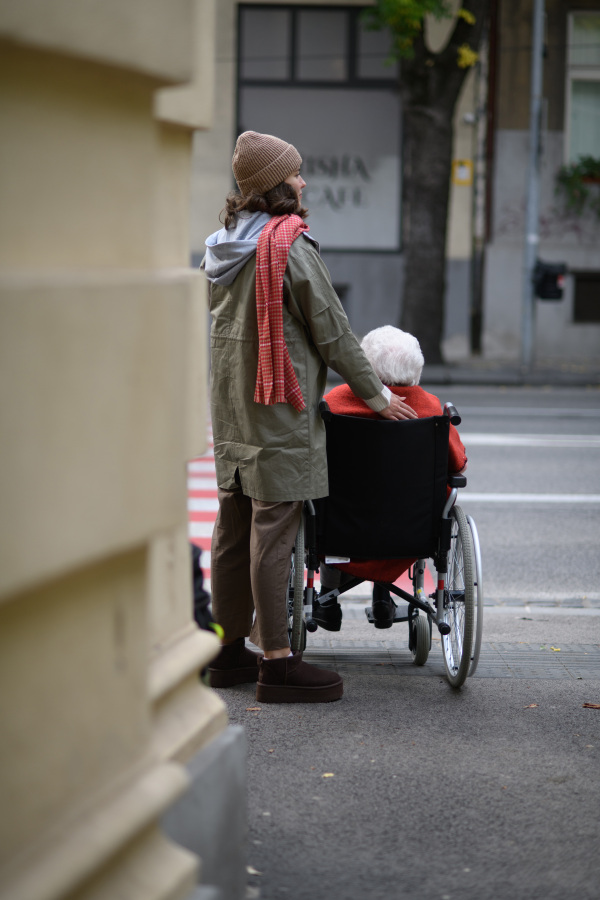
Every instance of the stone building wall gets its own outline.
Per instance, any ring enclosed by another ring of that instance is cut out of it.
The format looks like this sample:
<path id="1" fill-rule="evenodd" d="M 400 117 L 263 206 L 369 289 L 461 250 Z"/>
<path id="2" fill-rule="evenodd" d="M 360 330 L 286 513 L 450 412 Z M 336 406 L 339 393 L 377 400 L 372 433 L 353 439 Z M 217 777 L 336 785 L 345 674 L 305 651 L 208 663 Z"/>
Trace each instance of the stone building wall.
<path id="1" fill-rule="evenodd" d="M 228 721 L 223 703 L 197 676 L 218 650 L 217 637 L 197 629 L 192 617 L 190 550 L 187 539 L 186 462 L 204 450 L 206 427 L 205 295 L 201 276 L 189 269 L 190 166 L 193 129 L 211 126 L 214 58 L 214 0 L 52 0 L 2 0 L 0 7 L 0 416 L 2 422 L 0 608 L 0 809 L 0 897 L 12 900 L 161 900 L 188 897 L 196 891 L 199 859 L 163 835 L 159 820 L 190 785 L 187 763 L 224 732 Z"/>

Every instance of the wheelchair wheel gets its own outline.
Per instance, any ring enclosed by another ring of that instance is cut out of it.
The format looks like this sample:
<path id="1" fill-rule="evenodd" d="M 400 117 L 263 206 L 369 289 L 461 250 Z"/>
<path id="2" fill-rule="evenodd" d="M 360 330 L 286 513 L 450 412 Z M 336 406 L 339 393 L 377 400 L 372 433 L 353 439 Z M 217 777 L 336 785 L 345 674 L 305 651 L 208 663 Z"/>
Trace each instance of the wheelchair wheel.
<path id="1" fill-rule="evenodd" d="M 306 626 L 304 620 L 304 557 L 305 553 L 304 528 L 304 521 L 302 517 L 299 527 L 292 558 L 288 590 L 288 627 L 291 649 L 295 651 L 304 651 L 306 644 Z"/>
<path id="2" fill-rule="evenodd" d="M 483 623 L 483 601 L 484 595 L 483 591 L 482 568 L 480 547 L 477 529 L 474 521 L 471 516 L 466 516 L 471 532 L 473 543 L 475 566 L 475 579 L 474 626 L 473 632 L 474 636 L 473 647 L 471 655 L 471 663 L 468 676 L 472 676 L 476 670 L 479 658 L 482 637 Z"/>
<path id="3" fill-rule="evenodd" d="M 427 617 L 423 615 L 418 615 L 409 622 L 409 628 L 411 632 L 410 646 L 414 664 L 418 666 L 424 665 L 427 661 L 431 645 L 431 628 L 430 623 Z"/>
<path id="4" fill-rule="evenodd" d="M 444 604 L 444 620 L 450 628 L 449 634 L 442 635 L 442 649 L 447 678 L 452 687 L 460 688 L 468 675 L 471 664 L 471 649 L 473 641 L 474 613 L 474 556 L 472 534 L 466 517 L 461 508 L 454 505 L 451 511 L 452 525 L 450 550 L 448 554 L 448 568 Z"/>

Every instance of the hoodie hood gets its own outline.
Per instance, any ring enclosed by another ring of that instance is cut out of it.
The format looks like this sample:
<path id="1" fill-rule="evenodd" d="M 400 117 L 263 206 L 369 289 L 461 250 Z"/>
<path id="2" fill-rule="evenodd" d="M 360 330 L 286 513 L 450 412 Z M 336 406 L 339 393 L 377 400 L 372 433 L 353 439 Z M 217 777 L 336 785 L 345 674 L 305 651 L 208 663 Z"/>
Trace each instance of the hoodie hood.
<path id="1" fill-rule="evenodd" d="M 260 233 L 271 217 L 268 213 L 255 212 L 248 214 L 240 214 L 234 227 L 229 230 L 223 228 L 209 236 L 205 242 L 206 252 L 201 264 L 210 282 L 222 285 L 229 285 L 256 251 L 257 244 Z"/>
<path id="2" fill-rule="evenodd" d="M 234 227 L 229 230 L 223 228 L 209 236 L 205 241 L 206 253 L 200 265 L 210 282 L 221 285 L 230 285 L 250 258 L 255 254 L 260 233 L 271 218 L 270 213 L 240 213 Z M 304 231 L 303 236 L 312 242 L 319 252 L 319 243 L 309 234 Z"/>

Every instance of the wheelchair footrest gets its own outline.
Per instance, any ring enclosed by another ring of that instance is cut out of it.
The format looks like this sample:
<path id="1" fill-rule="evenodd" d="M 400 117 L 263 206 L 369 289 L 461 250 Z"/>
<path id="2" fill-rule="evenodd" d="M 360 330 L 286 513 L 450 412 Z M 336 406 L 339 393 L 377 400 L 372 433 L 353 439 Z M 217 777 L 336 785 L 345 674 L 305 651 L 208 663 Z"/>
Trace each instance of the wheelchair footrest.
<path id="1" fill-rule="evenodd" d="M 405 622 L 409 620 L 409 616 L 405 615 L 401 615 L 400 611 L 397 608 L 395 614 L 393 621 L 394 624 L 400 622 Z M 367 619 L 370 624 L 375 624 L 375 620 L 372 611 L 372 607 L 366 607 L 365 612 Z"/>

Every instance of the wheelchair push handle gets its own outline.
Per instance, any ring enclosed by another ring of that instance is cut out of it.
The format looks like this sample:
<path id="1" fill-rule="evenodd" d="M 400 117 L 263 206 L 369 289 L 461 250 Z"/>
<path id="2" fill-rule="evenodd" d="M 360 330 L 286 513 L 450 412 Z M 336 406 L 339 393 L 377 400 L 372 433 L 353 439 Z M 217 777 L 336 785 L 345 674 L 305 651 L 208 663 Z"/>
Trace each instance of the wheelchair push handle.
<path id="1" fill-rule="evenodd" d="M 333 415 L 327 402 L 324 398 L 320 400 L 318 408 L 322 418 L 324 422 L 328 422 L 332 419 Z"/>
<path id="2" fill-rule="evenodd" d="M 461 424 L 461 417 L 458 412 L 455 406 L 450 402 L 444 403 L 444 414 L 448 416 L 452 425 L 457 426 Z"/>

